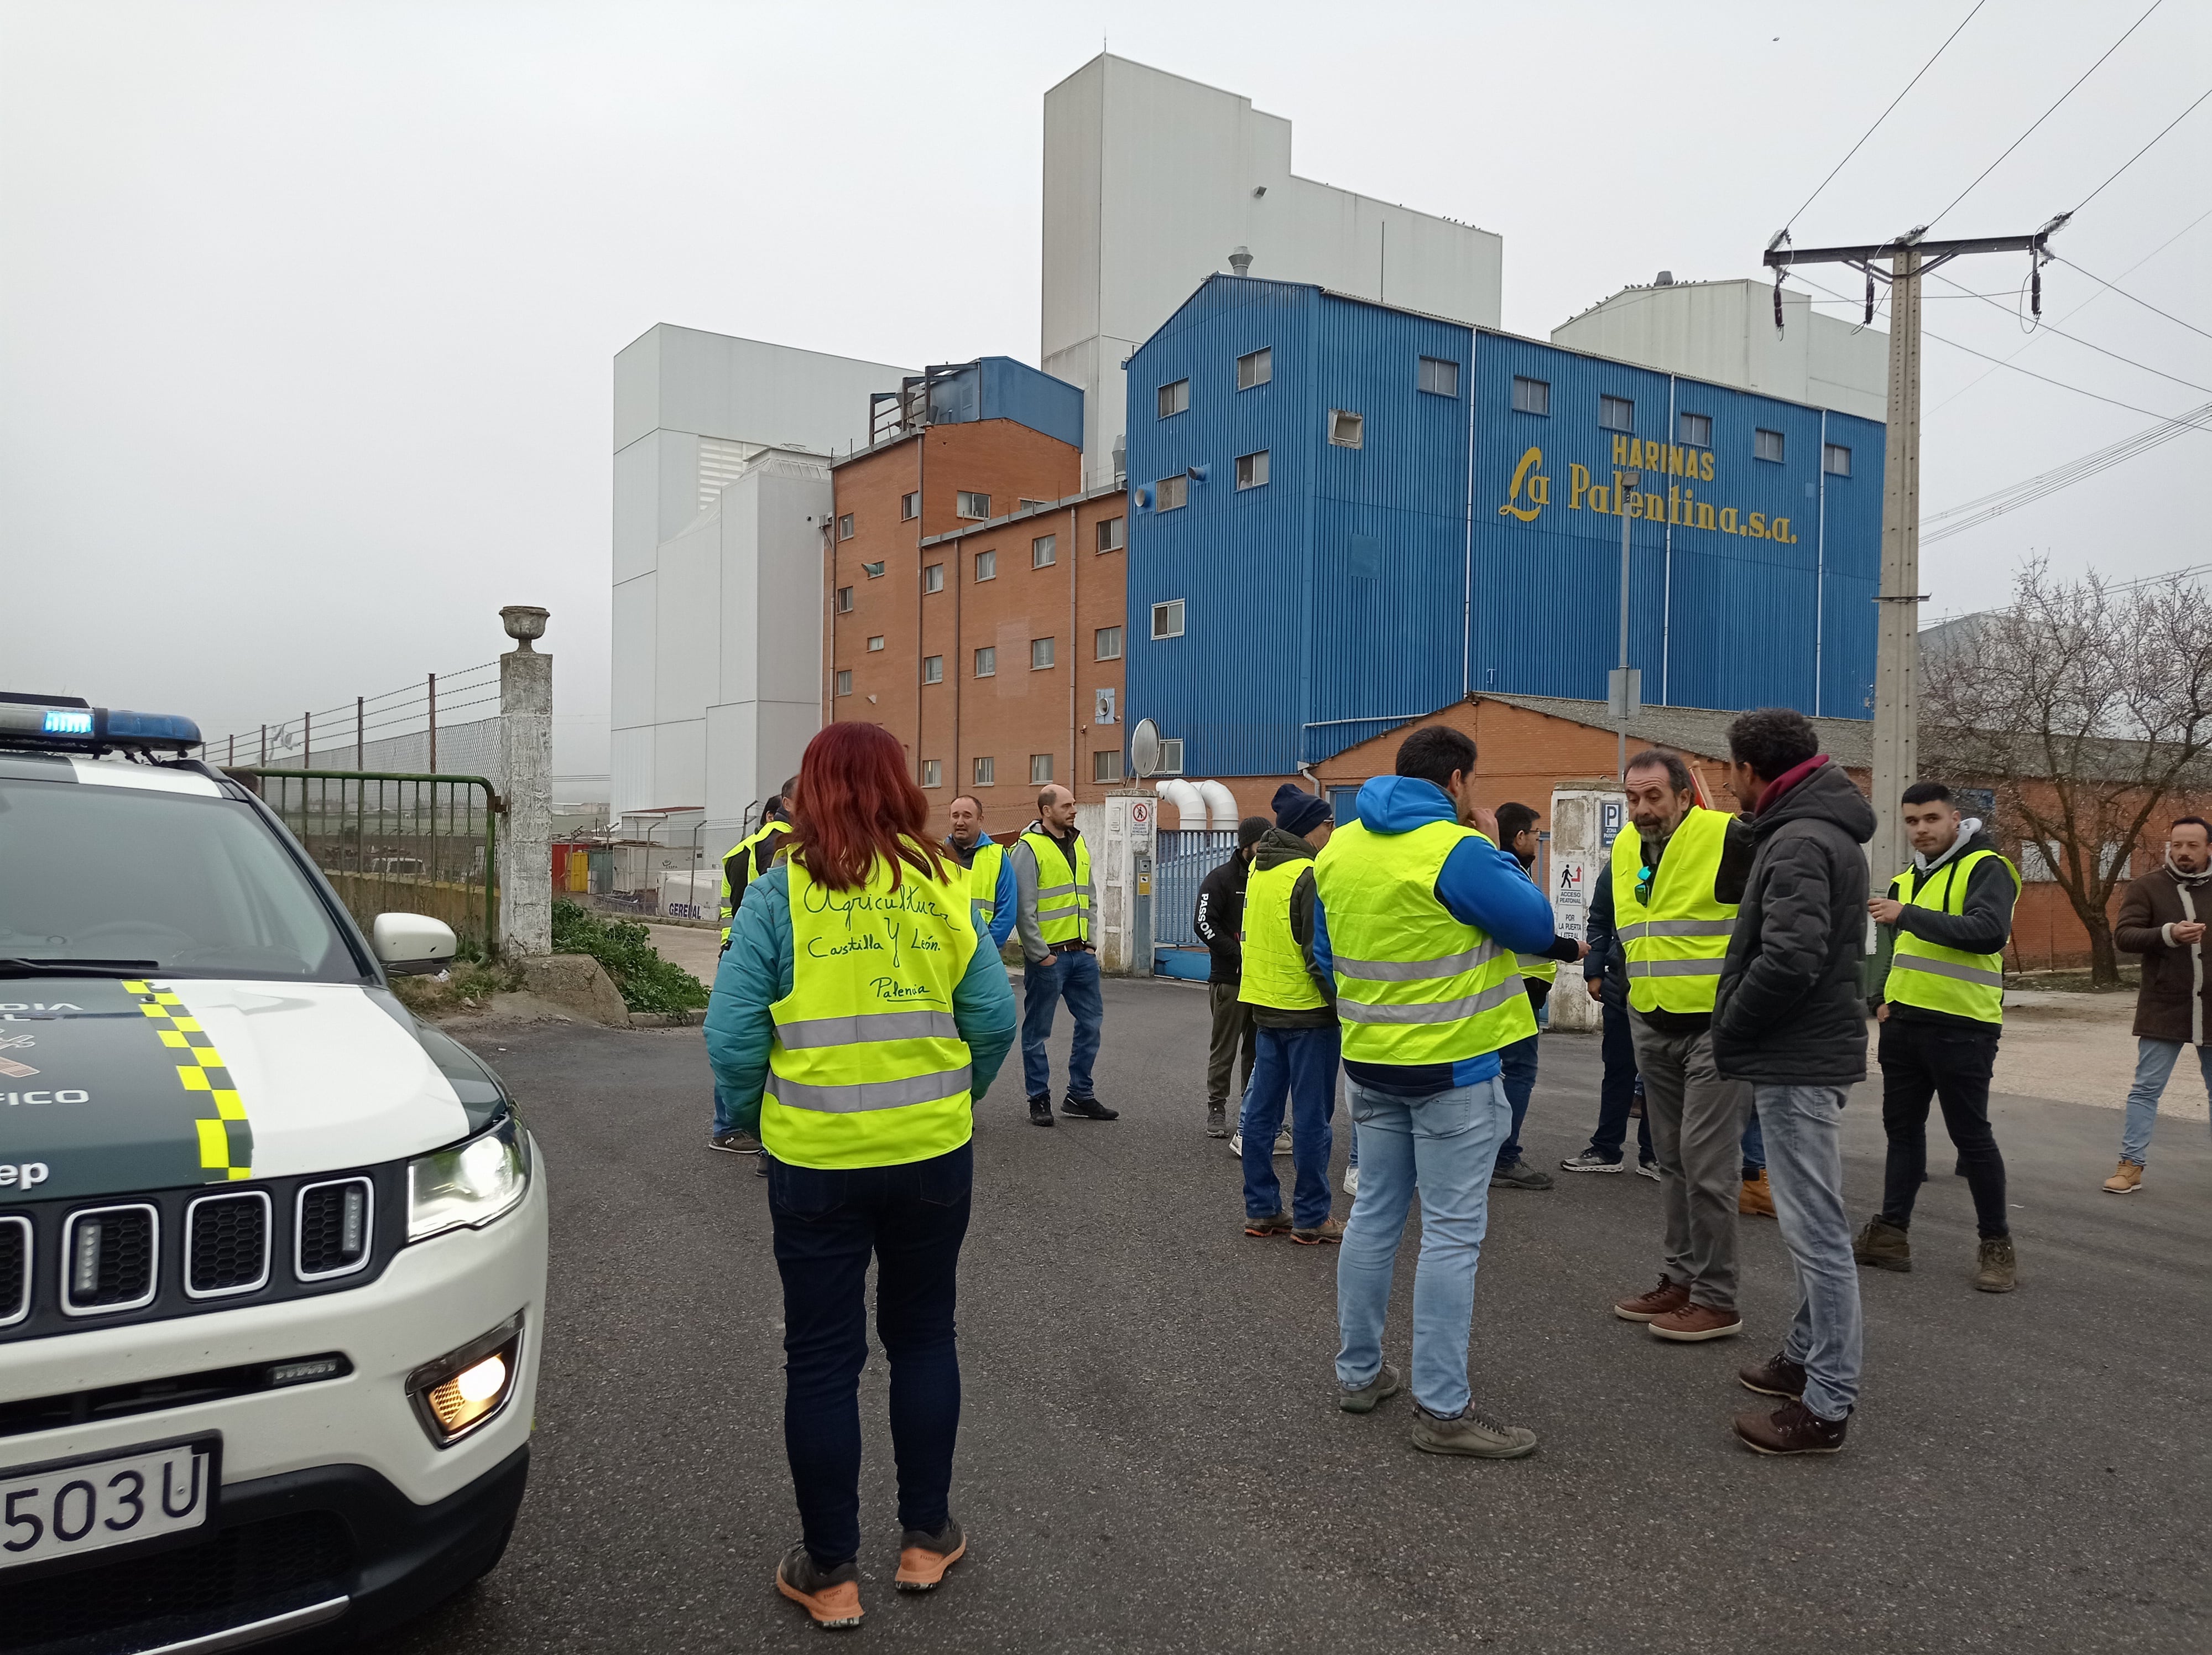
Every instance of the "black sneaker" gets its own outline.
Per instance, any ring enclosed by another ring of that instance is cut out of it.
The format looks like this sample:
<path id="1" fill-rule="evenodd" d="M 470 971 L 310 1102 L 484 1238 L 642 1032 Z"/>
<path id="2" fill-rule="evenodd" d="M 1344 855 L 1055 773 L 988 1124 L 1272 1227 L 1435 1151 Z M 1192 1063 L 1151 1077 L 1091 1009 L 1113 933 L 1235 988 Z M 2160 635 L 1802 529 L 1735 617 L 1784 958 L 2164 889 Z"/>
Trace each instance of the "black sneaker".
<path id="1" fill-rule="evenodd" d="M 1512 1162 L 1494 1166 L 1489 1183 L 1492 1188 L 1506 1187 L 1540 1191 L 1554 1188 L 1553 1180 L 1547 1174 L 1532 1166 L 1523 1159 L 1517 1159 Z"/>
<path id="2" fill-rule="evenodd" d="M 744 1154 L 757 1154 L 762 1147 L 760 1141 L 753 1136 L 734 1128 L 728 1132 L 710 1135 L 709 1149 L 728 1153 Z"/>
<path id="3" fill-rule="evenodd" d="M 1561 1159 L 1560 1165 L 1562 1171 L 1578 1173 L 1620 1174 L 1627 1170 L 1624 1156 L 1617 1156 L 1608 1160 L 1595 1150 L 1586 1149 L 1575 1156 Z"/>
<path id="4" fill-rule="evenodd" d="M 940 1585 L 948 1568 L 964 1556 L 967 1549 L 964 1533 L 958 1523 L 949 1518 L 942 1529 L 935 1533 L 909 1527 L 902 1531 L 901 1555 L 895 1579 L 896 1589 L 906 1592 L 929 1591 Z"/>
<path id="5" fill-rule="evenodd" d="M 1067 1117 L 1103 1122 L 1117 1119 L 1119 1112 L 1102 1104 L 1094 1097 L 1079 1098 L 1071 1095 L 1062 1100 L 1060 1113 Z"/>
<path id="6" fill-rule="evenodd" d="M 1209 1138 L 1224 1139 L 1231 1135 L 1226 1117 L 1225 1103 L 1208 1104 L 1206 1133 Z"/>
<path id="7" fill-rule="evenodd" d="M 1739 1369 L 1739 1382 L 1754 1393 L 1792 1399 L 1802 1398 L 1807 1379 L 1803 1366 L 1779 1353 L 1762 1362 Z"/>
<path id="8" fill-rule="evenodd" d="M 1054 1124 L 1050 1098 L 1048 1095 L 1030 1097 L 1028 1100 L 1029 1117 L 1032 1124 L 1049 1128 Z"/>

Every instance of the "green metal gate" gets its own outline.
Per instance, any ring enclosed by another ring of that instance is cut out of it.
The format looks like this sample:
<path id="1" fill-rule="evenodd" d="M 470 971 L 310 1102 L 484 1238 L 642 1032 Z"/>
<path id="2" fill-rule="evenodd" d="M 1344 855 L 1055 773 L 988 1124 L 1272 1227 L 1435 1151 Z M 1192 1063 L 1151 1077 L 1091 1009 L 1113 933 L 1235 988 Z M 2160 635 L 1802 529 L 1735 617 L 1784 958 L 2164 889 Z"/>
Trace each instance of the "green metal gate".
<path id="1" fill-rule="evenodd" d="M 428 915 L 452 926 L 469 953 L 495 954 L 497 947 L 496 818 L 501 805 L 489 780 L 482 776 L 354 771 L 242 769 L 229 772 L 255 789 L 305 848 L 365 931 L 380 912 L 400 911 Z"/>

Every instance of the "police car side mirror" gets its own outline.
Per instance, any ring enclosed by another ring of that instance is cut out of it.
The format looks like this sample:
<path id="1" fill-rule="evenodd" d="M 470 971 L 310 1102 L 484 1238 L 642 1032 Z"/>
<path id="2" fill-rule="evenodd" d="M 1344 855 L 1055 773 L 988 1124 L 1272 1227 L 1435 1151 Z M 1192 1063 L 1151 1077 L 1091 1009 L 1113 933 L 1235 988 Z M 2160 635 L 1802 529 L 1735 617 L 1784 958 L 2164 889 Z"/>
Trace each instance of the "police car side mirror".
<path id="1" fill-rule="evenodd" d="M 457 948 L 456 934 L 447 924 L 429 916 L 404 912 L 388 912 L 377 916 L 371 928 L 374 950 L 389 974 L 433 974 L 451 963 Z"/>

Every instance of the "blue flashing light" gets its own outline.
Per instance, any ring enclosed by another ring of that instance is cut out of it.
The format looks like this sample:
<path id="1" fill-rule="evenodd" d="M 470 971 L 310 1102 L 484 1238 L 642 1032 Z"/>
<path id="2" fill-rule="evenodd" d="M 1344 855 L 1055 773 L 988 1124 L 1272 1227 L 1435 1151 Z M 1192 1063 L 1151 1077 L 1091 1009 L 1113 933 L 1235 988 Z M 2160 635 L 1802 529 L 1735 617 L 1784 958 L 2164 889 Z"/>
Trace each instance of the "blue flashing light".
<path id="1" fill-rule="evenodd" d="M 187 748 L 201 745 L 202 734 L 195 721 L 180 715 L 139 713 L 112 709 L 105 713 L 102 733 L 106 742 L 118 745 L 159 745 Z"/>
<path id="2" fill-rule="evenodd" d="M 202 745 L 203 737 L 196 721 L 183 716 L 43 703 L 26 697 L 0 695 L 0 747 L 94 754 L 118 751 L 169 750 L 182 753 Z"/>
<path id="3" fill-rule="evenodd" d="M 94 725 L 93 714 L 88 710 L 64 709 L 55 709 L 46 711 L 43 724 L 44 733 L 50 735 L 75 736 L 88 736 L 93 733 Z"/>

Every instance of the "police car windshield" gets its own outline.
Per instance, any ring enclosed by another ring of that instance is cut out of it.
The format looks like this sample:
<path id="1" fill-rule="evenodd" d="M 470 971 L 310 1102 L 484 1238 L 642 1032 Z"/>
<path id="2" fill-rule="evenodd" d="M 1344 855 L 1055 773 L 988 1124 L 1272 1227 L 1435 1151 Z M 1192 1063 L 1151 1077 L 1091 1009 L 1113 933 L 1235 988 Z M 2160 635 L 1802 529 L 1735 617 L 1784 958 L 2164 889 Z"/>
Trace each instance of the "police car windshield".
<path id="1" fill-rule="evenodd" d="M 0 776 L 0 957 L 88 972 L 116 961 L 170 977 L 361 982 L 368 977 L 309 881 L 268 825 L 241 801 L 125 786 L 84 785 L 58 764 L 54 781 Z"/>

